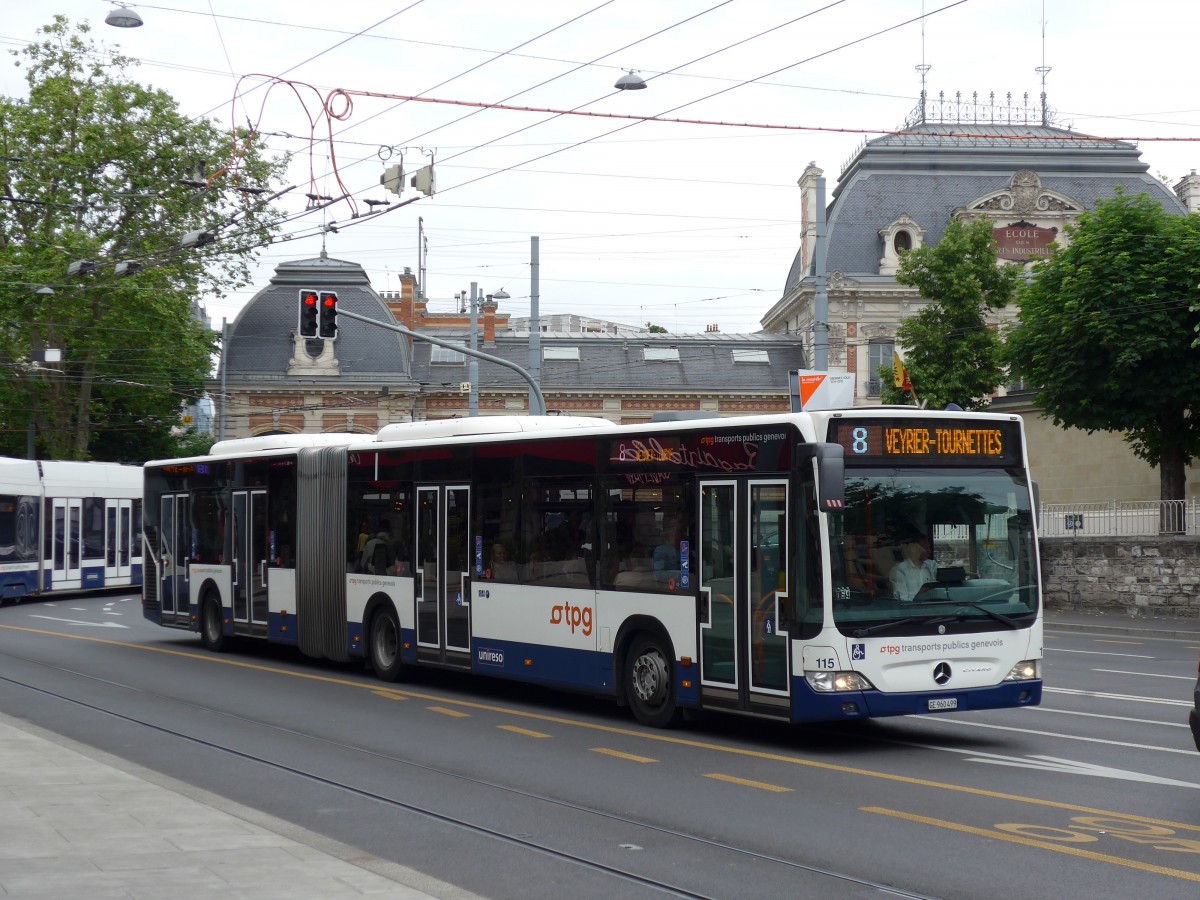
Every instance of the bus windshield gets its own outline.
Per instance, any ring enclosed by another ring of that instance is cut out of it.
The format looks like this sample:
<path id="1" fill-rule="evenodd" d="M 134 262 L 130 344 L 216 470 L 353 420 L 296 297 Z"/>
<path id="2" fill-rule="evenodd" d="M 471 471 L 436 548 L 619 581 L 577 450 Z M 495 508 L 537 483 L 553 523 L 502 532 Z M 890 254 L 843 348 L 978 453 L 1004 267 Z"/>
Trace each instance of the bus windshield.
<path id="1" fill-rule="evenodd" d="M 834 622 L 847 635 L 953 633 L 1029 627 L 1037 618 L 1039 593 L 1030 492 L 1023 470 L 1007 468 L 904 468 L 847 469 L 844 515 L 830 516 Z"/>

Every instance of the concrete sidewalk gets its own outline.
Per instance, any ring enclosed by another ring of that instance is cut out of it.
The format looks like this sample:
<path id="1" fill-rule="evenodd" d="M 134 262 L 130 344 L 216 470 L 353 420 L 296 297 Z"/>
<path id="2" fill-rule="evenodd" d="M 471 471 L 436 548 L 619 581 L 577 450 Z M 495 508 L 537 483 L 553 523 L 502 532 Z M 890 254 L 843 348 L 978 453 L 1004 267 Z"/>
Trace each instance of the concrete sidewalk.
<path id="1" fill-rule="evenodd" d="M 401 866 L 375 858 L 294 825 L 114 757 L 0 713 L 0 898 L 110 900 L 181 900 L 241 898 L 248 900 L 339 900 L 343 898 L 452 898 L 462 900 L 475 896 Z"/>

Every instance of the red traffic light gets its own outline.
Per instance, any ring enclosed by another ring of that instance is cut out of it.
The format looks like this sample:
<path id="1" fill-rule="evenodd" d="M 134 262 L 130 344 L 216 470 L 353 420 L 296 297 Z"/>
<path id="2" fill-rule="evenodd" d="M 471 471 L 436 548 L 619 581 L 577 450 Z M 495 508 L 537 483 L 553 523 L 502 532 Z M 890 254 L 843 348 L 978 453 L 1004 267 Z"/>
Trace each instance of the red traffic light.
<path id="1" fill-rule="evenodd" d="M 318 295 L 316 291 L 302 290 L 299 293 L 299 334 L 304 337 L 316 337 L 318 333 L 318 313 L 319 307 Z"/>
<path id="2" fill-rule="evenodd" d="M 338 297 L 336 293 L 330 292 L 321 292 L 320 297 L 321 306 L 319 319 L 318 336 L 327 340 L 336 340 L 338 331 L 337 314 L 337 305 Z"/>

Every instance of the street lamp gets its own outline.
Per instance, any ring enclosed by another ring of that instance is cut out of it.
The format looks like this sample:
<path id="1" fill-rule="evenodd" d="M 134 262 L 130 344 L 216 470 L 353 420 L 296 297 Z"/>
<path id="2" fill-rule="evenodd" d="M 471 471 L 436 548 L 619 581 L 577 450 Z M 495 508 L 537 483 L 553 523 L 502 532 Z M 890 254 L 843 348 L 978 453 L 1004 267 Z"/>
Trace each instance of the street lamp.
<path id="1" fill-rule="evenodd" d="M 631 69 L 618 79 L 614 85 L 617 90 L 640 90 L 645 89 L 648 85 L 644 80 Z"/>
<path id="2" fill-rule="evenodd" d="M 510 295 L 501 288 L 489 296 L 491 298 L 497 300 L 505 300 L 510 299 Z"/>
<path id="3" fill-rule="evenodd" d="M 134 28 L 142 26 L 144 22 L 139 13 L 125 4 L 114 0 L 116 8 L 109 11 L 105 18 L 105 23 L 111 26 L 122 28 Z"/>

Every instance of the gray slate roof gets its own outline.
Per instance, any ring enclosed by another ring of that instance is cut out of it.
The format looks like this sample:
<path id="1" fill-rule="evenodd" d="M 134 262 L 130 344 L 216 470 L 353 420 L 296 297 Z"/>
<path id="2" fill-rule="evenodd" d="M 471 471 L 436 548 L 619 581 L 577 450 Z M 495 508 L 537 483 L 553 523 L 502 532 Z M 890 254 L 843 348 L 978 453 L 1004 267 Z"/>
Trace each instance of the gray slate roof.
<path id="1" fill-rule="evenodd" d="M 805 367 L 802 346 L 794 336 L 764 333 L 741 335 L 714 333 L 677 335 L 647 334 L 631 337 L 592 333 L 540 335 L 542 348 L 572 346 L 580 348 L 580 360 L 543 360 L 540 381 L 545 390 L 674 392 L 725 390 L 750 394 L 788 390 L 788 371 Z M 373 289 L 363 268 L 355 263 L 326 257 L 281 263 L 267 287 L 256 294 L 230 326 L 226 352 L 226 376 L 229 383 L 253 382 L 265 388 L 273 381 L 281 386 L 298 384 L 297 377 L 287 374 L 294 347 L 292 335 L 298 324 L 299 291 L 303 289 L 335 290 L 339 297 L 339 309 L 347 309 L 381 322 L 396 323 L 389 310 Z M 341 376 L 314 376 L 309 380 L 343 385 L 410 386 L 417 384 L 455 388 L 468 378 L 468 358 L 456 364 L 431 363 L 433 344 L 417 339 L 410 344 L 404 336 L 342 317 L 335 349 Z M 478 349 L 530 369 L 529 334 L 500 333 L 495 344 Z M 527 382 L 507 367 L 479 360 L 480 388 L 526 390 Z M 643 346 L 678 348 L 680 361 L 645 361 Z M 766 349 L 768 362 L 733 362 L 733 349 Z M 461 331 L 433 330 L 430 336 L 466 343 L 470 335 Z"/>
<path id="2" fill-rule="evenodd" d="M 1135 145 L 1121 141 L 1090 139 L 1085 135 L 1050 127 L 953 124 L 925 124 L 904 135 L 889 135 L 867 142 L 843 172 L 827 211 L 828 227 L 827 271 L 855 277 L 878 274 L 882 243 L 878 232 L 905 213 L 924 229 L 926 246 L 938 243 L 954 210 L 988 194 L 1008 189 L 1013 173 L 1024 168 L 1038 173 L 1043 189 L 1065 194 L 1091 210 L 1099 199 L 1112 197 L 1118 187 L 1131 194 L 1147 193 L 1172 212 L 1185 213 L 1183 205 L 1167 187 L 1150 174 Z M 798 252 L 788 274 L 783 296 L 787 296 L 806 277 Z"/>
<path id="3" fill-rule="evenodd" d="M 803 350 L 796 336 L 761 333 L 746 335 L 711 333 L 688 335 L 647 335 L 626 339 L 618 336 L 580 333 L 541 336 L 541 347 L 579 347 L 580 360 L 542 360 L 540 381 L 543 390 L 620 391 L 645 391 L 652 394 L 720 390 L 753 394 L 788 390 L 788 371 L 805 368 Z M 417 340 L 413 349 L 413 378 L 427 384 L 454 386 L 467 379 L 469 359 L 455 365 L 430 363 L 431 345 Z M 495 343 L 478 349 L 530 370 L 528 334 L 498 335 Z M 527 383 L 515 372 L 487 361 L 478 361 L 480 389 L 527 389 Z M 680 361 L 645 361 L 643 351 L 643 347 L 677 347 Z M 733 362 L 733 350 L 766 350 L 769 362 Z"/>
<path id="4" fill-rule="evenodd" d="M 379 321 L 395 324 L 395 320 L 385 303 L 371 287 L 369 278 L 359 264 L 330 258 L 314 258 L 282 263 L 268 284 L 246 305 L 230 327 L 225 360 L 227 378 L 272 379 L 286 380 L 289 361 L 293 354 L 292 332 L 298 327 L 299 291 L 309 289 L 337 291 L 339 307 Z M 335 349 L 341 371 L 340 383 L 362 381 L 372 384 L 406 382 L 412 367 L 407 340 L 401 335 L 340 316 Z"/>

